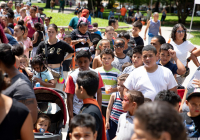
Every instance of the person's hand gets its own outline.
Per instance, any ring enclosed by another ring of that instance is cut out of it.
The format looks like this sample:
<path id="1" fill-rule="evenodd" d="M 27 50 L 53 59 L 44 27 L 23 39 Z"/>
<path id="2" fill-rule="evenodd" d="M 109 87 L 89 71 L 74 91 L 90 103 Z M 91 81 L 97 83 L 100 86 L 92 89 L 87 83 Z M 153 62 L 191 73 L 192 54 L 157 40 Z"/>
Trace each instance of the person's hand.
<path id="1" fill-rule="evenodd" d="M 86 40 L 84 39 L 79 39 L 79 43 L 80 42 L 86 43 Z"/>
<path id="2" fill-rule="evenodd" d="M 179 113 L 182 113 L 182 105 L 183 107 L 182 103 L 179 108 Z"/>
<path id="3" fill-rule="evenodd" d="M 174 60 L 176 57 L 176 52 L 174 50 L 170 49 L 168 50 L 170 57 L 172 57 Z"/>
<path id="4" fill-rule="evenodd" d="M 108 123 L 107 121 L 105 126 L 106 130 L 110 129 L 110 126 L 109 121 Z"/>
<path id="5" fill-rule="evenodd" d="M 146 40 L 146 36 L 145 35 L 143 39 L 144 39 L 145 42 Z"/>
<path id="6" fill-rule="evenodd" d="M 195 81 L 191 84 L 194 84 L 198 86 L 199 88 L 200 86 L 200 80 L 194 79 L 192 80 Z"/>
<path id="7" fill-rule="evenodd" d="M 25 66 L 22 64 L 20 64 L 19 68 L 23 70 L 25 69 Z"/>
<path id="8" fill-rule="evenodd" d="M 90 44 L 91 43 L 90 39 L 87 39 L 87 43 Z"/>
<path id="9" fill-rule="evenodd" d="M 42 80 L 39 78 L 34 77 L 34 79 L 33 79 L 35 82 L 39 82 L 39 84 Z"/>

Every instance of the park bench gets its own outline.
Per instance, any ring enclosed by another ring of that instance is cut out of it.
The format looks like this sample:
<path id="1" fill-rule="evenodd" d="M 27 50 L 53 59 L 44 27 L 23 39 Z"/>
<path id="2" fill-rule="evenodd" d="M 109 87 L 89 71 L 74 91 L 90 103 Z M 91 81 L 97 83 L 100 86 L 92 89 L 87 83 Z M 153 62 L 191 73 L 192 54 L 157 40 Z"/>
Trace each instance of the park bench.
<path id="1" fill-rule="evenodd" d="M 69 26 L 58 26 L 58 28 L 64 28 L 65 30 L 65 34 L 70 34 L 71 32 L 68 27 Z M 130 28 L 130 26 L 119 26 L 118 29 Z M 102 29 L 100 30 L 107 28 L 105 27 L 98 27 L 98 29 Z M 67 29 L 67 30 L 66 31 L 66 29 Z"/>

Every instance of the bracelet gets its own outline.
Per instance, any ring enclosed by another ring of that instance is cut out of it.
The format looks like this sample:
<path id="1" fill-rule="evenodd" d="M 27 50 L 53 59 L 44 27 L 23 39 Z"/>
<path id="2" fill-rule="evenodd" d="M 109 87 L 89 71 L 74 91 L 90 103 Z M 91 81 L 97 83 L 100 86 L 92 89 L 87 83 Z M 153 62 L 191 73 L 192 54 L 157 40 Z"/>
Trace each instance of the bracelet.
<path id="1" fill-rule="evenodd" d="M 190 62 L 190 60 L 191 59 L 187 58 L 187 62 Z"/>

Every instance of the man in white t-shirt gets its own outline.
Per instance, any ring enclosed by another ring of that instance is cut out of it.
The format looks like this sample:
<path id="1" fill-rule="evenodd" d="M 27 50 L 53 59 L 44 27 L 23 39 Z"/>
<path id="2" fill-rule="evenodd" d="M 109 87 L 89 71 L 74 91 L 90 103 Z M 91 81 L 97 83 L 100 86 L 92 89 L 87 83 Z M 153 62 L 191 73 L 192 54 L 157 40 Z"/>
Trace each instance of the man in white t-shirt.
<path id="1" fill-rule="evenodd" d="M 148 45 L 144 47 L 142 51 L 142 57 L 144 65 L 136 69 L 132 72 L 131 73 L 124 83 L 124 86 L 129 90 L 134 90 L 141 91 L 143 94 L 145 98 L 150 98 L 148 99 L 154 100 L 155 97 L 158 93 L 159 92 L 163 90 L 169 90 L 173 91 L 177 93 L 177 87 L 176 89 L 177 83 L 172 73 L 169 69 L 162 66 L 159 66 L 156 64 L 157 58 L 156 56 L 157 52 L 155 47 L 150 45 Z"/>
<path id="2" fill-rule="evenodd" d="M 134 18 L 133 17 L 133 22 L 139 20 L 140 21 L 142 16 L 141 11 L 140 13 L 138 9 L 137 11 Z"/>

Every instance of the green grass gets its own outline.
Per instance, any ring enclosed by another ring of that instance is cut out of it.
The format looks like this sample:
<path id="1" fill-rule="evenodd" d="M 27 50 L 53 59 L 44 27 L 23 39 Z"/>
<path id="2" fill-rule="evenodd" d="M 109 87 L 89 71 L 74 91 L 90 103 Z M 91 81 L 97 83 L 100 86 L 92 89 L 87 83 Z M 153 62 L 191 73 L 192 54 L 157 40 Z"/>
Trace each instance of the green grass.
<path id="1" fill-rule="evenodd" d="M 198 31 L 193 31 L 195 32 L 191 32 L 191 33 L 194 37 L 190 39 L 191 43 L 195 44 L 196 45 L 200 46 L 200 32 Z"/>
<path id="2" fill-rule="evenodd" d="M 47 16 L 51 16 L 52 17 L 51 22 L 52 23 L 56 24 L 58 26 L 68 26 L 71 19 L 72 18 L 75 16 L 77 16 L 72 13 L 70 14 L 55 13 L 51 12 L 49 8 L 44 8 L 44 11 L 43 11 Z M 107 19 L 93 18 L 92 19 L 92 23 L 96 22 L 96 24 L 97 22 L 99 27 L 104 27 L 108 26 L 108 21 Z M 32 4 L 40 7 L 45 7 L 45 4 L 43 3 L 34 3 Z M 119 26 L 128 26 L 127 24 L 123 22 L 119 22 Z M 128 28 L 124 29 L 118 29 L 121 30 L 128 30 Z M 56 8 L 59 8 L 59 6 L 56 6 Z"/>

